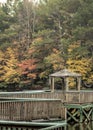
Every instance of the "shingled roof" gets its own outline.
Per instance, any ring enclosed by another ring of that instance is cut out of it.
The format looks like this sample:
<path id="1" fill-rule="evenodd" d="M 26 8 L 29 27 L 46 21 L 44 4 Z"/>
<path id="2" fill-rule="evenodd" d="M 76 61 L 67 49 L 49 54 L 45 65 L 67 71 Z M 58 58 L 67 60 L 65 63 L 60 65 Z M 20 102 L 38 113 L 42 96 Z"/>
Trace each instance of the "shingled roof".
<path id="1" fill-rule="evenodd" d="M 66 69 L 59 71 L 49 75 L 51 76 L 49 77 L 81 77 L 81 74 L 73 72 L 71 72 L 67 69 Z"/>

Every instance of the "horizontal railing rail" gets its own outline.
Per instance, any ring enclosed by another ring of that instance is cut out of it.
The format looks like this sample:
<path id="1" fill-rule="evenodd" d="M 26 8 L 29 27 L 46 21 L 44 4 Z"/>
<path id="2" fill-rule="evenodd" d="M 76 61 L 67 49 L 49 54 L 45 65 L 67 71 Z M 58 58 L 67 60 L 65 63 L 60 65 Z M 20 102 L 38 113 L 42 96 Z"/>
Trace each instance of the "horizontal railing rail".
<path id="1" fill-rule="evenodd" d="M 17 130 L 21 130 L 19 129 L 24 130 L 24 129 L 29 130 L 29 129 L 32 130 L 30 129 L 37 130 L 59 130 L 57 129 L 63 130 L 63 128 L 65 128 L 67 124 L 67 122 L 65 121 L 58 121 L 52 122 L 54 121 L 47 122 L 43 121 L 45 122 L 32 122 L 18 121 L 7 121 L 1 120 L 0 123 L 0 129 L 1 129 L 7 130 L 9 127 L 10 130 L 14 130 L 12 129 Z"/>
<path id="2" fill-rule="evenodd" d="M 45 91 L 41 90 L 43 91 L 31 91 L 15 92 L 1 92 L 0 95 L 0 100 L 2 100 L 4 98 L 8 99 L 9 97 L 9 99 L 12 98 L 10 99 L 17 98 L 36 98 L 40 99 L 38 98 L 47 99 L 61 99 L 62 102 L 65 103 L 63 102 L 72 103 L 92 103 L 93 101 L 93 92 L 92 90 L 88 91 L 90 90 L 86 91 L 85 90 L 77 91 L 56 91 L 52 92 L 49 90 Z"/>

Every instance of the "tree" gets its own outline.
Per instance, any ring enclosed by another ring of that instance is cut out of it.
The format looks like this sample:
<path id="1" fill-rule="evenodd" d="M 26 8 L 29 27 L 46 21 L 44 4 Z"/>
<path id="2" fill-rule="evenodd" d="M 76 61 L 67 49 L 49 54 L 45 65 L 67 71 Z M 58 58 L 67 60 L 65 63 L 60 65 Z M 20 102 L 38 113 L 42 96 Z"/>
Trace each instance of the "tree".
<path id="1" fill-rule="evenodd" d="M 0 48 L 4 50 L 9 46 L 11 46 L 12 43 L 16 36 L 17 32 L 15 30 L 15 22 L 16 20 L 13 15 L 11 15 L 10 11 L 9 13 L 8 5 L 6 4 L 1 7 L 0 8 L 0 41 L 1 45 L 0 43 Z"/>
<path id="2" fill-rule="evenodd" d="M 31 45 L 33 40 L 33 36 L 35 29 L 35 6 L 32 1 L 26 0 L 23 1 L 18 3 L 18 4 L 15 10 L 16 10 L 15 12 L 15 14 L 17 21 L 16 25 L 17 24 L 16 28 L 18 33 L 17 37 L 16 44 L 18 47 L 19 51 L 21 50 L 21 52 L 19 52 L 19 56 L 19 60 L 24 60 L 25 58 L 25 53 L 27 53 Z"/>
<path id="3" fill-rule="evenodd" d="M 60 69 L 65 65 L 67 54 L 67 49 L 66 49 L 68 45 L 69 40 L 68 40 L 70 36 L 68 30 L 69 18 L 67 17 L 70 17 L 69 14 L 64 11 L 63 10 L 63 4 L 62 6 L 63 1 L 61 0 L 57 1 L 59 0 L 49 0 L 44 3 L 42 2 L 43 3 L 38 6 L 38 13 L 36 9 L 36 11 L 38 15 L 38 19 L 37 17 L 38 23 L 36 25 L 37 29 L 36 31 L 36 35 L 34 35 L 34 39 L 32 45 L 32 46 L 36 51 L 34 52 L 34 56 L 37 57 L 38 61 L 38 72 L 40 77 L 42 77 L 41 75 L 43 75 L 43 77 L 47 78 L 50 73 L 54 71 L 59 69 L 58 67 L 56 67 L 56 69 L 52 66 L 54 66 L 53 60 L 54 60 L 53 56 L 54 56 L 60 60 L 57 62 L 57 66 L 58 66 L 61 66 Z M 58 53 L 53 52 L 54 48 L 57 52 L 58 50 Z M 51 62 L 50 60 L 52 57 L 53 59 Z M 50 63 L 49 65 L 49 61 L 50 61 Z M 62 65 L 59 65 L 60 64 Z"/>
<path id="4" fill-rule="evenodd" d="M 21 83 L 26 84 L 32 83 L 31 84 L 33 83 L 33 79 L 37 78 L 36 77 L 36 74 L 34 70 L 36 69 L 36 65 L 35 62 L 37 62 L 33 59 L 27 59 L 23 61 L 21 61 L 21 63 L 19 65 L 21 77 Z"/>
<path id="5" fill-rule="evenodd" d="M 12 88 L 11 89 L 15 87 L 17 83 L 18 85 L 20 81 L 20 75 L 18 67 L 18 61 L 16 57 L 15 52 L 12 48 L 9 47 L 5 52 L 1 51 L 0 52 L 0 77 L 1 75 L 0 82 L 0 87 L 6 87 L 12 85 Z"/>
<path id="6" fill-rule="evenodd" d="M 7 48 L 7 49 L 4 56 L 4 62 L 5 62 L 3 67 L 4 69 L 4 73 L 3 77 L 5 82 L 8 83 L 19 83 L 20 81 L 20 74 L 18 68 L 18 62 L 16 57 L 14 56 L 16 56 L 12 48 Z"/>
<path id="7" fill-rule="evenodd" d="M 89 83 L 93 82 L 92 78 L 93 74 L 91 70 L 92 66 L 92 59 L 88 57 L 85 56 L 85 55 L 81 55 L 80 52 L 82 51 L 84 51 L 85 51 L 85 53 L 86 55 L 86 52 L 85 47 L 84 50 L 83 50 L 82 49 L 81 47 L 81 49 L 79 52 L 80 46 L 81 45 L 80 42 L 77 42 L 69 46 L 68 53 L 69 51 L 68 55 L 69 53 L 69 57 L 67 61 L 68 69 L 69 69 L 74 72 L 80 73 L 82 76 L 82 80 L 84 80 L 88 83 Z"/>
<path id="8" fill-rule="evenodd" d="M 35 76 L 37 80 L 41 80 L 45 82 L 47 79 L 50 73 L 54 71 L 58 71 L 59 69 L 68 68 L 66 67 L 73 69 L 71 70 L 77 71 L 83 74 L 83 78 L 87 80 L 87 77 L 91 77 L 91 82 L 93 76 L 92 72 L 93 68 L 92 66 L 93 58 L 93 36 L 92 38 L 93 30 L 93 14 L 92 16 L 93 8 L 93 1 L 91 0 L 42 0 L 38 5 L 33 3 L 33 2 L 28 0 L 20 1 L 22 0 L 16 1 L 8 0 L 7 4 L 1 8 L 0 6 L 0 14 L 1 12 L 0 19 L 0 26 L 1 30 L 0 35 L 0 40 L 2 52 L 1 57 L 3 57 L 3 50 L 7 51 L 7 47 L 16 48 L 16 52 L 15 57 L 17 57 L 21 71 L 21 80 L 22 80 L 22 82 L 25 77 L 25 81 L 29 80 L 33 81 Z M 3 67 L 1 63 L 1 73 L 2 75 L 2 70 L 4 66 Z M 30 50 L 34 50 L 33 53 L 29 53 Z M 34 66 L 31 71 L 29 67 L 33 66 L 34 65 Z M 37 74 L 31 77 L 29 77 L 33 74 Z M 85 62 L 87 64 L 82 64 Z M 22 74 L 22 73 L 26 73 L 27 74 Z M 30 76 L 28 75 L 31 74 Z"/>

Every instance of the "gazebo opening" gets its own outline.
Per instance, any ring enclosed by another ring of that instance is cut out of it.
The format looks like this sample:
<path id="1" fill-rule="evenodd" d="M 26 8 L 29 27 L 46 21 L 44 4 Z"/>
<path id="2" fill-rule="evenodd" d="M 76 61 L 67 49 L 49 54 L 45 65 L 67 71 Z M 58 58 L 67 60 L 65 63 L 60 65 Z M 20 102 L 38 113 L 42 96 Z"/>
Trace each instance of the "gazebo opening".
<path id="1" fill-rule="evenodd" d="M 49 78 L 50 76 L 49 80 L 50 78 L 50 84 L 52 92 L 53 91 L 58 89 L 59 90 L 69 91 L 69 90 L 73 89 L 79 91 L 80 91 L 81 81 L 81 74 L 76 73 L 68 71 L 69 70 L 66 69 L 59 71 L 55 73 L 51 74 L 50 74 Z"/>

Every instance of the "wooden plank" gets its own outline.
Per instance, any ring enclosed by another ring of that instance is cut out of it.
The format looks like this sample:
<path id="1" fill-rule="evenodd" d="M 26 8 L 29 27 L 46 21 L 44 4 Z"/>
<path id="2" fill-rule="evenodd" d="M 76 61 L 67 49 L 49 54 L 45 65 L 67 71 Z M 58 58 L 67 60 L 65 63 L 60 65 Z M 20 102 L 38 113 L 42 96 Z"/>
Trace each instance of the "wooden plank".
<path id="1" fill-rule="evenodd" d="M 77 110 L 73 115 L 74 118 L 79 112 L 79 110 Z M 71 120 L 72 116 L 71 115 L 68 119 L 67 117 L 67 121 Z M 70 113 L 70 112 L 69 111 L 69 113 Z"/>
<path id="2" fill-rule="evenodd" d="M 72 108 L 81 108 L 81 105 L 79 104 L 64 104 L 65 107 L 69 109 Z"/>

